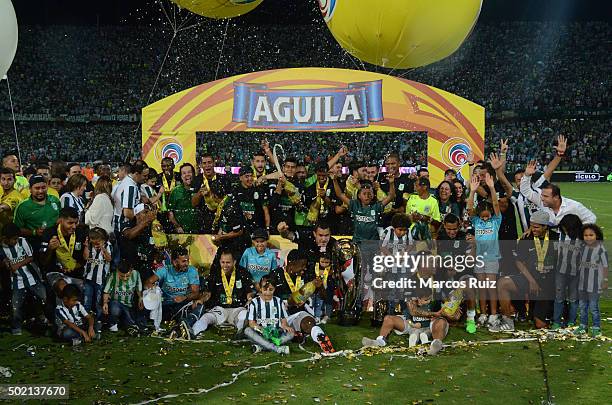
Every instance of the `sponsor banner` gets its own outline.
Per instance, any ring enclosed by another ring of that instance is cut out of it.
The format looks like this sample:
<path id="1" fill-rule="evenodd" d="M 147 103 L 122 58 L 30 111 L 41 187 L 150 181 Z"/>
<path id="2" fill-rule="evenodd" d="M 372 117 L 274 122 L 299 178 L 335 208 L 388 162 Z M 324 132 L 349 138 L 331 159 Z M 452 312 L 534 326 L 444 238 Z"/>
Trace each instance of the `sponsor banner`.
<path id="1" fill-rule="evenodd" d="M 345 88 L 295 89 L 270 89 L 264 84 L 242 83 L 234 83 L 234 99 L 233 122 L 246 122 L 248 128 L 258 128 L 292 130 L 314 130 L 365 127 L 369 126 L 370 121 L 375 122 L 383 120 L 382 97 L 382 79 L 373 82 L 351 83 Z"/>
<path id="2" fill-rule="evenodd" d="M 142 153 L 147 163 L 156 169 L 160 166 L 155 153 L 156 145 L 164 138 L 178 138 L 184 149 L 183 160 L 195 164 L 195 155 L 185 154 L 185 148 L 195 146 L 197 132 L 300 131 L 330 131 L 367 132 L 369 137 L 375 137 L 377 132 L 427 132 L 428 169 L 432 183 L 437 184 L 444 178 L 444 171 L 450 167 L 458 171 L 464 179 L 468 177 L 467 156 L 472 152 L 477 160 L 484 158 L 484 127 L 485 111 L 483 107 L 458 96 L 428 85 L 400 78 L 372 72 L 343 69 L 306 67 L 252 72 L 198 85 L 167 97 L 144 108 L 142 114 Z M 333 14 L 335 0 L 319 2 L 330 18 Z M 244 142 L 249 142 L 246 132 Z"/>
<path id="3" fill-rule="evenodd" d="M 597 182 L 605 176 L 600 175 L 602 174 L 596 173 L 576 172 L 575 175 L 575 181 L 578 182 Z"/>

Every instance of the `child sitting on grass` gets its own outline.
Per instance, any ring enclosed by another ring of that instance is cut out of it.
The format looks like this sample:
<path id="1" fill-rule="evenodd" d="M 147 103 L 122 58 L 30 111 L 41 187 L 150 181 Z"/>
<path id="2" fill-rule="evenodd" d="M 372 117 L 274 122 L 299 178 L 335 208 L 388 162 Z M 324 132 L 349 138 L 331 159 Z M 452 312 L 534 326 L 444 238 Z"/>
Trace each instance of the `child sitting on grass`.
<path id="1" fill-rule="evenodd" d="M 57 334 L 60 339 L 71 343 L 76 346 L 84 342 L 91 342 L 95 336 L 93 316 L 86 311 L 84 307 L 79 301 L 81 292 L 77 286 L 72 284 L 67 284 L 62 291 L 62 303 L 56 307 L 56 314 Z M 86 319 L 87 325 L 85 323 Z"/>
<path id="2" fill-rule="evenodd" d="M 276 352 L 280 354 L 289 354 L 289 348 L 286 344 L 294 338 L 294 330 L 289 325 L 287 321 L 287 313 L 282 300 L 278 297 L 274 296 L 275 286 L 271 283 L 268 275 L 264 275 L 260 280 L 260 291 L 259 296 L 252 300 L 248 307 L 248 313 L 247 317 L 248 325 L 244 332 L 245 336 L 253 343 L 253 352 L 256 353 L 265 350 Z"/>
<path id="3" fill-rule="evenodd" d="M 133 300 L 135 293 L 138 297 L 138 308 L 142 311 L 144 307 L 142 297 L 142 283 L 139 272 L 133 270 L 133 266 L 126 260 L 122 260 L 117 271 L 110 275 L 106 283 L 104 290 L 103 302 L 102 309 L 105 315 L 109 315 L 109 330 L 112 332 L 118 332 L 118 324 L 121 320 L 128 327 L 128 331 L 131 335 L 137 328 L 134 319 L 134 309 Z"/>

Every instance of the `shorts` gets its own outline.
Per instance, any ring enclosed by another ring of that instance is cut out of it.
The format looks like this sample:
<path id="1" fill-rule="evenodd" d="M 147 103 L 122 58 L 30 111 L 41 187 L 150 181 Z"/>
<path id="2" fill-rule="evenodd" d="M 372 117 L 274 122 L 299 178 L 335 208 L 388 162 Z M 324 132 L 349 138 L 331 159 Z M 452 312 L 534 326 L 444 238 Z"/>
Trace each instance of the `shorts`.
<path id="1" fill-rule="evenodd" d="M 304 311 L 300 311 L 288 316 L 287 321 L 290 326 L 296 331 L 301 332 L 301 322 L 305 319 L 309 317 L 313 317 L 308 312 Z"/>
<path id="2" fill-rule="evenodd" d="M 554 296 L 555 292 L 554 285 L 554 274 L 551 273 L 545 277 L 535 279 L 543 290 L 536 297 L 530 296 L 529 301 L 531 310 L 530 311 L 533 316 L 543 321 L 546 321 L 552 319 L 554 306 Z M 518 293 L 516 299 L 524 299 L 525 295 L 529 295 L 529 283 L 526 277 L 521 274 L 513 274 L 515 275 L 506 276 L 506 278 L 511 279 L 515 285 Z"/>
<path id="3" fill-rule="evenodd" d="M 431 327 L 437 322 L 438 322 L 444 318 L 437 318 L 430 320 L 430 327 L 420 328 L 414 328 L 410 326 L 410 322 L 406 318 L 406 317 L 402 315 L 398 315 L 404 322 L 404 330 L 400 331 L 394 329 L 394 332 L 398 335 L 402 335 L 416 333 L 421 333 L 426 332 L 431 338 Z M 445 336 L 448 332 L 449 326 L 448 322 L 445 322 L 445 327 L 444 332 Z"/>
<path id="4" fill-rule="evenodd" d="M 494 260 L 496 261 L 486 261 L 484 262 L 484 266 L 482 267 L 475 266 L 474 271 L 475 274 L 499 274 L 499 269 L 500 269 L 498 260 Z"/>
<path id="5" fill-rule="evenodd" d="M 224 308 L 220 306 L 214 306 L 208 313 L 214 314 L 216 321 L 216 325 L 228 324 L 233 326 L 240 330 L 244 329 L 247 314 L 247 310 L 243 307 L 231 308 Z"/>

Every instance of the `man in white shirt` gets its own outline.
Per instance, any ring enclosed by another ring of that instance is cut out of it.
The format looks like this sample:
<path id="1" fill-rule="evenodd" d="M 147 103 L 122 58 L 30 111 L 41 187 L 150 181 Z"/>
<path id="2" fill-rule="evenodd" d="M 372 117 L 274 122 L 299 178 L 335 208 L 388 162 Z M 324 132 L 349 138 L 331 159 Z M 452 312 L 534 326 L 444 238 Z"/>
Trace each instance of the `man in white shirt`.
<path id="1" fill-rule="evenodd" d="M 530 201 L 538 206 L 543 208 L 549 215 L 551 225 L 557 226 L 563 217 L 568 214 L 573 214 L 579 217 L 583 223 L 596 223 L 596 218 L 595 214 L 579 202 L 565 197 L 561 198 L 560 188 L 552 183 L 542 187 L 541 193 L 534 191 L 531 186 L 531 177 L 535 171 L 535 162 L 530 162 L 527 166 L 525 173 L 520 182 L 520 192 Z"/>

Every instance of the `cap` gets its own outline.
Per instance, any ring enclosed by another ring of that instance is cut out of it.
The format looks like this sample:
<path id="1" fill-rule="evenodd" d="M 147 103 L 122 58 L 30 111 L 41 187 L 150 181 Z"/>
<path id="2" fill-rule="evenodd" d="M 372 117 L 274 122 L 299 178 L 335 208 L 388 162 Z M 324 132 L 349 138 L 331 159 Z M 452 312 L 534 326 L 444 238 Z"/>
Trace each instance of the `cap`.
<path id="1" fill-rule="evenodd" d="M 247 166 L 241 166 L 239 170 L 239 176 L 242 176 L 248 174 L 252 174 L 253 171 L 251 167 Z"/>
<path id="2" fill-rule="evenodd" d="M 254 240 L 259 239 L 263 239 L 268 240 L 269 238 L 268 232 L 265 230 L 261 228 L 259 228 L 255 230 L 251 236 L 251 239 Z"/>
<path id="3" fill-rule="evenodd" d="M 31 187 L 36 184 L 41 183 L 46 183 L 46 182 L 45 178 L 41 175 L 32 175 L 29 180 L 29 183 L 30 187 Z"/>
<path id="4" fill-rule="evenodd" d="M 548 213 L 543 210 L 539 210 L 535 212 L 530 216 L 530 223 L 533 223 L 543 225 L 549 225 L 550 217 Z"/>

